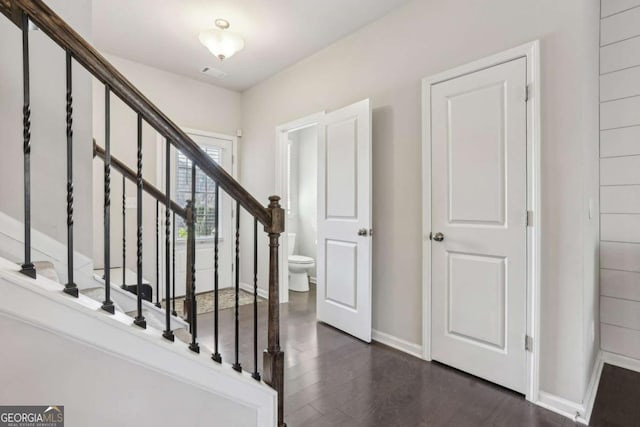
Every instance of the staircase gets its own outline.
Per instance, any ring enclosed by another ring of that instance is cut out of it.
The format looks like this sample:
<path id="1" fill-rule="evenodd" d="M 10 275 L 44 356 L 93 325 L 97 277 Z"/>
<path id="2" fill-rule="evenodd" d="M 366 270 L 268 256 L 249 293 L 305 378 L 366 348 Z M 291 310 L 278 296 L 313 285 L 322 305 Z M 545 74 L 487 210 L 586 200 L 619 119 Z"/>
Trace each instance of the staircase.
<path id="1" fill-rule="evenodd" d="M 211 362 L 210 353 L 190 351 L 183 342 L 166 340 L 151 324 L 145 329 L 133 325 L 133 319 L 120 311 L 107 315 L 101 307 L 102 303 L 81 295 L 74 299 L 64 292 L 64 286 L 46 276 L 57 276 L 45 265 L 34 263 L 39 272 L 35 280 L 20 273 L 18 265 L 0 258 L 0 335 L 6 348 L 0 373 L 4 382 L 13 384 L 0 390 L 0 400 L 5 404 L 36 404 L 54 402 L 65 406 L 65 425 L 99 427 L 128 426 L 147 427 L 185 425 L 206 427 L 213 425 L 247 427 L 276 425 L 277 393 L 263 382 L 254 381 L 248 372 L 238 373 L 225 364 Z"/>
<path id="2" fill-rule="evenodd" d="M 86 315 L 85 310 L 97 309 L 101 314 L 100 322 L 111 322 L 113 328 L 120 330 L 124 326 L 146 332 L 129 334 L 111 334 L 110 337 L 125 336 L 129 344 L 133 336 L 141 340 L 155 334 L 174 349 L 183 343 L 175 342 L 175 329 L 188 326 L 190 338 L 187 350 L 197 356 L 198 370 L 202 367 L 202 349 L 198 340 L 196 304 L 198 296 L 195 256 L 195 174 L 198 169 L 216 183 L 216 199 L 222 191 L 236 203 L 235 238 L 235 258 L 238 265 L 242 209 L 253 218 L 249 233 L 253 234 L 254 272 L 253 335 L 253 366 L 247 368 L 250 375 L 237 377 L 241 380 L 267 384 L 277 392 L 276 420 L 258 420 L 258 425 L 283 425 L 284 354 L 279 343 L 278 249 L 280 236 L 284 229 L 284 213 L 277 196 L 270 197 L 268 205 L 264 207 L 151 102 L 88 43 L 41 0 L 0 0 L 0 12 L 15 25 L 22 35 L 23 106 L 23 156 L 24 172 L 24 255 L 20 267 L 21 279 L 17 279 L 7 263 L 0 262 L 0 285 L 7 285 L 17 296 L 22 288 L 32 288 L 38 295 L 56 300 L 64 297 L 70 301 L 60 303 L 70 317 Z M 31 107 L 29 26 L 33 24 L 61 48 L 66 58 L 66 103 L 67 249 L 66 282 L 59 293 L 40 292 L 42 287 L 52 286 L 56 278 L 50 275 L 50 268 L 37 265 L 32 259 L 31 192 Z M 166 300 L 161 332 L 149 327 L 142 293 L 137 291 L 133 319 L 115 308 L 114 298 L 116 286 L 111 276 L 110 237 L 111 178 L 113 170 L 135 184 L 137 205 L 136 281 L 127 285 L 139 288 L 144 284 L 142 275 L 143 257 L 142 218 L 143 194 L 153 197 L 164 213 L 164 289 L 155 288 L 156 302 Z M 92 296 L 101 300 L 97 307 L 87 303 L 74 279 L 74 208 L 73 149 L 74 144 L 94 144 L 94 155 L 102 160 L 104 167 L 103 212 L 104 234 L 104 284 Z M 177 149 L 192 162 L 192 196 L 185 206 L 178 206 L 171 197 L 171 167 L 167 163 L 164 192 L 144 180 L 142 169 L 144 159 L 142 147 L 143 127 L 145 123 L 166 139 L 166 153 Z M 75 62 L 103 84 L 105 92 L 105 133 L 104 148 L 90 141 L 75 141 L 73 133 L 73 106 L 72 67 Z M 137 114 L 137 165 L 127 165 L 111 155 L 110 126 L 110 100 L 115 95 Z M 187 223 L 186 256 L 187 273 L 184 279 L 186 284 L 185 312 L 188 323 L 177 324 L 170 302 L 175 300 L 175 256 L 172 260 L 172 228 L 177 216 Z M 218 339 L 218 236 L 214 240 L 215 267 L 214 340 L 211 355 L 206 357 L 212 372 L 244 373 L 247 369 L 241 365 L 239 354 L 239 304 L 237 295 L 234 311 L 235 319 L 235 350 L 233 354 L 220 355 Z M 268 325 L 259 325 L 257 310 L 258 296 L 258 242 L 261 237 L 261 226 L 269 239 Z M 257 342 L 259 330 L 265 326 L 268 332 L 267 347 L 263 353 L 263 371 L 259 371 Z M 155 369 L 166 369 L 168 375 L 180 375 L 175 366 L 186 366 L 184 376 L 193 374 L 184 359 L 178 365 L 159 366 Z M 235 269 L 235 291 L 239 292 L 239 268 Z M 229 385 L 235 390 L 228 393 L 237 396 L 238 385 Z M 216 229 L 219 221 L 217 209 L 215 215 Z"/>

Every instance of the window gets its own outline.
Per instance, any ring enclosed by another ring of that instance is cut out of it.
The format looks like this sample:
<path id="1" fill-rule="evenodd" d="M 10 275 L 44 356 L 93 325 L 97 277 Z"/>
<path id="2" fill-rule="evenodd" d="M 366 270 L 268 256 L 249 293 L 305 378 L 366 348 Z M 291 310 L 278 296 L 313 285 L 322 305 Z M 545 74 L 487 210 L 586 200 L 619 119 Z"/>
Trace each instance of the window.
<path id="1" fill-rule="evenodd" d="M 196 168 L 195 203 L 195 215 L 196 219 L 195 230 L 195 237 L 202 239 L 215 237 L 215 229 L 214 225 L 216 209 L 215 202 L 215 192 L 216 194 L 215 182 L 207 176 L 200 170 Z M 192 162 L 184 155 L 178 151 L 176 155 L 176 189 L 175 200 L 181 206 L 186 206 L 187 200 L 191 199 L 191 190 Z M 210 158 L 218 164 L 222 165 L 223 148 L 215 146 L 208 146 L 200 146 Z M 176 232 L 178 238 L 183 239 L 187 237 L 187 225 L 183 219 L 176 217 Z M 219 224 L 221 229 L 221 219 L 219 217 Z"/>

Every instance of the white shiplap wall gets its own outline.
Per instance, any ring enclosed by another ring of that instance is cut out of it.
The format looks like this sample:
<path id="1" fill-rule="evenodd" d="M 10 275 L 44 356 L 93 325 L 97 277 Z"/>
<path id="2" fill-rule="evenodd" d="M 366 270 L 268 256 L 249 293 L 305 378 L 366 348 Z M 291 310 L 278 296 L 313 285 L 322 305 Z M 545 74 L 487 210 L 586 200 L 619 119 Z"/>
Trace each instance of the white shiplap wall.
<path id="1" fill-rule="evenodd" d="M 600 96 L 600 148 L 601 270 L 601 345 L 604 350 L 640 360 L 640 0 L 601 0 Z"/>

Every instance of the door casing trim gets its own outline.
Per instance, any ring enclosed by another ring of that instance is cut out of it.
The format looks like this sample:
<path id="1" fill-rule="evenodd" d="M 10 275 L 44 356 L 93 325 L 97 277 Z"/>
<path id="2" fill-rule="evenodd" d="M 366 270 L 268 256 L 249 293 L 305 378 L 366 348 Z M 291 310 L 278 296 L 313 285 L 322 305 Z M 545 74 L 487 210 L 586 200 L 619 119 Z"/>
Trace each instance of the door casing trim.
<path id="1" fill-rule="evenodd" d="M 529 88 L 529 96 L 527 104 L 527 149 L 527 210 L 533 211 L 533 222 L 527 229 L 527 294 L 526 333 L 533 341 L 532 351 L 526 351 L 526 400 L 537 402 L 539 393 L 540 335 L 540 267 L 541 215 L 540 184 L 541 167 L 540 146 L 541 137 L 540 114 L 541 97 L 540 82 L 540 55 L 539 40 L 534 41 L 422 79 L 422 198 L 423 220 L 422 229 L 423 249 L 422 272 L 423 307 L 422 313 L 423 341 L 423 359 L 431 361 L 431 243 L 429 236 L 431 227 L 431 87 L 436 84 L 524 57 L 527 62 L 527 84 Z"/>

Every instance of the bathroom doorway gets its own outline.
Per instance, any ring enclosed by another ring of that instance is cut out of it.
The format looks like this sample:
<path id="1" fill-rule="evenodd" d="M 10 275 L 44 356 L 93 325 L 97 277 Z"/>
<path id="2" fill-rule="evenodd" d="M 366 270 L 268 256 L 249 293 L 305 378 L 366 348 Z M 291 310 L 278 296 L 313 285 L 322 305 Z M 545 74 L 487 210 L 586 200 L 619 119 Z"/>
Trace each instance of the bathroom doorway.
<path id="1" fill-rule="evenodd" d="M 372 274 L 372 151 L 371 104 L 368 98 L 350 105 L 311 116 L 277 127 L 276 174 L 276 192 L 283 197 L 282 204 L 286 211 L 285 233 L 281 241 L 283 255 L 279 264 L 280 302 L 287 302 L 290 297 L 314 294 L 305 291 L 308 286 L 315 291 L 316 319 L 367 342 L 371 342 Z M 315 288 L 313 278 L 317 277 Z"/>
<path id="2" fill-rule="evenodd" d="M 280 257 L 280 303 L 289 302 L 289 292 L 312 292 L 308 295 L 315 295 L 317 247 L 317 202 L 318 122 L 323 113 L 319 113 L 281 126 L 277 128 L 278 148 L 276 157 L 276 178 L 277 192 L 282 198 L 281 203 L 286 213 L 285 229 L 281 241 L 281 253 L 287 255 Z"/>

